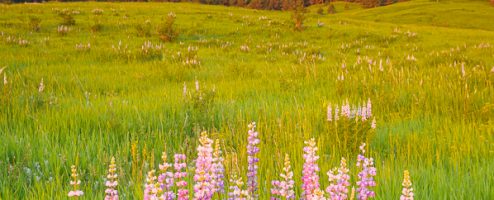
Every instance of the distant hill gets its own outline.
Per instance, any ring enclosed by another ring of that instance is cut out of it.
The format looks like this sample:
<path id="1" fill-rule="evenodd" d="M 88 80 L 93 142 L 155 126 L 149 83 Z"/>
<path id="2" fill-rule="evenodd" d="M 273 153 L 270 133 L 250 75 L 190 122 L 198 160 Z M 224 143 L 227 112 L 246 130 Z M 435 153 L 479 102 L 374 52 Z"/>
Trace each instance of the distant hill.
<path id="1" fill-rule="evenodd" d="M 444 27 L 472 29 L 478 29 L 494 31 L 494 8 L 488 0 L 441 0 L 437 1 L 433 0 L 418 0 L 399 3 L 387 6 L 368 9 L 355 9 L 355 4 L 348 10 L 343 9 L 344 2 L 337 2 L 335 6 L 341 10 L 335 15 L 361 20 L 366 20 L 378 22 L 385 22 L 397 24 L 409 24 L 426 25 Z"/>

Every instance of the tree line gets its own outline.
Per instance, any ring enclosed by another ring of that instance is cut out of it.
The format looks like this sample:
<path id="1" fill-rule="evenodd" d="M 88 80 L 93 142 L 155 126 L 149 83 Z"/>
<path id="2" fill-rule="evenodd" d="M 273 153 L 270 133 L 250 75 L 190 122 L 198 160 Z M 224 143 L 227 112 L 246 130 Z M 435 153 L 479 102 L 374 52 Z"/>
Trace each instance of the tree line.
<path id="1" fill-rule="evenodd" d="M 95 0 L 101 2 L 194 2 L 204 4 L 217 5 L 232 6 L 245 7 L 254 9 L 275 10 L 291 10 L 297 5 L 299 0 Z M 345 0 L 346 2 L 359 3 L 365 8 L 369 8 L 388 5 L 400 1 L 405 1 L 403 0 Z M 303 0 L 303 4 L 305 7 L 318 4 L 328 4 L 334 1 L 332 0 Z M 9 3 L 40 2 L 46 2 L 43 0 L 0 0 L 0 3 Z M 56 0 L 62 2 L 71 2 L 84 1 L 86 0 Z"/>

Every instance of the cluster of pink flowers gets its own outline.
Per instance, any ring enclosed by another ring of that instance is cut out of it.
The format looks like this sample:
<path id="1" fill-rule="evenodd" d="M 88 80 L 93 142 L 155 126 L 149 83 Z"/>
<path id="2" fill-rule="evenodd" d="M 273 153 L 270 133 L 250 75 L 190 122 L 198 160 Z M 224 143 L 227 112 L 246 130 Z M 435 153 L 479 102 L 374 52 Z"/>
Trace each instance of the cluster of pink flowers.
<path id="1" fill-rule="evenodd" d="M 331 199 L 336 200 L 344 200 L 348 198 L 348 188 L 350 185 L 349 179 L 350 180 L 349 170 L 347 167 L 346 158 L 341 158 L 340 168 L 331 170 L 327 173 L 330 184 L 326 189 L 326 191 L 329 195 Z"/>
<path id="2" fill-rule="evenodd" d="M 174 157 L 175 162 L 174 165 L 175 172 L 174 177 L 176 182 L 175 183 L 178 189 L 177 190 L 177 199 L 180 200 L 188 200 L 189 196 L 187 186 L 187 182 L 184 180 L 187 175 L 187 172 L 183 171 L 186 169 L 186 155 L 182 154 L 175 154 Z"/>
<path id="3" fill-rule="evenodd" d="M 340 106 L 336 105 L 334 109 L 334 114 L 333 111 L 333 105 L 329 104 L 327 108 L 327 121 L 331 122 L 333 121 L 337 121 L 341 118 L 339 117 L 344 117 L 350 119 L 358 118 L 357 117 L 363 121 L 366 121 L 372 117 L 372 104 L 370 99 L 368 99 L 367 104 L 363 103 L 363 106 L 357 105 L 359 106 L 350 106 L 348 99 L 347 101 L 346 99 L 345 103 Z M 375 124 L 375 119 L 373 119 L 373 123 Z M 372 127 L 375 128 L 375 125 Z"/>
<path id="4" fill-rule="evenodd" d="M 144 191 L 144 195 L 143 199 L 146 200 L 153 200 L 158 199 L 159 187 L 157 187 L 156 181 L 155 170 L 150 170 L 147 175 L 146 180 L 146 182 Z"/>
<path id="5" fill-rule="evenodd" d="M 116 173 L 116 166 L 115 159 L 116 158 L 112 157 L 111 162 L 109 166 L 108 174 L 107 176 L 107 180 L 105 184 L 107 188 L 105 191 L 106 194 L 105 199 L 106 200 L 119 200 L 118 191 L 116 188 L 118 186 L 118 182 L 117 180 L 118 176 Z"/>
<path id="6" fill-rule="evenodd" d="M 224 161 L 222 156 L 222 152 L 221 152 L 219 140 L 217 138 L 215 145 L 215 149 L 213 155 L 212 174 L 212 178 L 213 192 L 216 193 L 224 193 L 224 180 L 223 182 L 224 176 L 224 167 L 223 163 Z"/>
<path id="7" fill-rule="evenodd" d="M 260 142 L 254 122 L 249 125 L 248 138 L 249 143 L 247 149 L 248 157 L 247 184 L 242 180 L 242 176 L 237 176 L 238 167 L 233 167 L 229 179 L 227 196 L 221 196 L 225 191 L 225 167 L 219 140 L 214 141 L 208 137 L 206 132 L 201 133 L 195 164 L 193 199 L 200 200 L 209 200 L 214 198 L 234 200 L 243 200 L 258 199 L 257 188 L 257 165 L 259 161 L 256 155 L 259 151 L 258 145 Z M 304 162 L 302 172 L 301 199 L 308 200 L 339 200 L 354 199 L 355 190 L 352 186 L 351 195 L 348 191 L 351 186 L 349 169 L 345 158 L 341 159 L 340 166 L 327 172 L 329 183 L 324 192 L 320 187 L 318 159 L 316 140 L 313 138 L 304 142 L 303 154 Z M 159 176 L 155 175 L 156 171 L 152 168 L 147 174 L 143 200 L 186 200 L 190 199 L 187 178 L 187 172 L 186 156 L 182 154 L 175 154 L 173 164 L 167 162 L 167 154 L 163 151 L 162 162 L 159 166 Z M 377 186 L 375 181 L 376 171 L 373 159 L 365 156 L 365 142 L 359 148 L 361 152 L 358 156 L 356 165 L 360 170 L 357 177 L 356 187 L 357 199 L 364 200 L 377 196 L 371 188 Z M 272 186 L 270 190 L 272 200 L 288 200 L 296 198 L 294 187 L 295 187 L 294 175 L 290 161 L 290 156 L 286 153 L 280 179 L 271 181 Z M 107 186 L 105 200 L 118 200 L 119 196 L 117 189 L 118 184 L 116 170 L 115 158 L 112 157 L 107 177 L 106 186 Z M 414 195 L 409 173 L 405 170 L 401 200 L 413 200 Z M 72 171 L 70 184 L 72 188 L 68 195 L 70 197 L 78 197 L 84 194 L 78 187 L 80 183 L 75 166 L 72 166 Z M 236 166 L 236 154 L 232 155 L 232 164 Z"/>
<path id="8" fill-rule="evenodd" d="M 213 160 L 212 156 L 213 150 L 212 145 L 213 141 L 208 137 L 206 132 L 202 132 L 199 140 L 200 144 L 197 149 L 198 155 L 196 162 L 196 166 L 194 178 L 195 183 L 194 188 L 194 200 L 205 200 L 212 199 L 214 186 L 211 183 L 212 179 L 211 174 L 212 176 L 212 166 Z"/>
<path id="9" fill-rule="evenodd" d="M 160 174 L 158 177 L 158 181 L 159 189 L 160 191 L 158 195 L 160 199 L 167 200 L 172 200 L 176 197 L 173 191 L 174 180 L 174 176 L 173 172 L 169 171 L 171 169 L 172 165 L 169 163 L 167 163 L 167 157 L 166 152 L 163 152 L 162 157 L 163 164 L 159 164 Z"/>
<path id="10" fill-rule="evenodd" d="M 302 188 L 303 192 L 302 197 L 307 200 L 311 199 L 312 195 L 313 195 L 315 190 L 320 188 L 319 182 L 319 178 L 318 173 L 320 170 L 317 163 L 319 156 L 317 156 L 317 152 L 318 148 L 316 147 L 316 143 L 314 137 L 308 141 L 303 142 L 307 145 L 303 149 L 304 153 L 303 157 L 305 161 L 303 166 L 302 177 L 302 183 L 303 181 Z"/>
<path id="11" fill-rule="evenodd" d="M 410 175 L 408 170 L 405 170 L 404 173 L 404 179 L 402 184 L 403 188 L 402 191 L 402 195 L 400 196 L 400 200 L 414 200 L 414 195 L 411 180 Z"/>
<path id="12" fill-rule="evenodd" d="M 257 186 L 257 173 L 258 167 L 257 162 L 258 164 L 259 160 L 255 155 L 259 152 L 259 148 L 256 146 L 261 142 L 258 138 L 258 133 L 255 129 L 257 124 L 253 121 L 250 125 L 249 123 L 248 140 L 247 152 L 248 154 L 248 164 L 247 183 L 248 191 L 250 196 L 254 197 L 256 196 Z"/>
<path id="13" fill-rule="evenodd" d="M 78 178 L 77 169 L 75 165 L 72 165 L 71 168 L 71 176 L 72 180 L 70 182 L 71 187 L 72 185 L 72 190 L 68 193 L 68 197 L 73 197 L 77 198 L 78 197 L 83 196 L 84 192 L 78 189 L 79 186 L 81 182 Z"/>
<path id="14" fill-rule="evenodd" d="M 368 158 L 364 156 L 365 152 L 365 143 L 364 143 L 359 147 L 362 153 L 358 155 L 357 162 L 357 167 L 361 168 L 361 170 L 358 174 L 358 179 L 357 184 L 358 186 L 357 191 L 358 193 L 357 197 L 362 200 L 365 200 L 369 198 L 375 197 L 375 192 L 370 189 L 371 187 L 375 187 L 376 186 L 376 182 L 374 180 L 374 176 L 376 176 L 376 169 L 374 166 L 373 158 Z"/>
<path id="15" fill-rule="evenodd" d="M 272 196 L 273 194 L 272 200 L 279 200 L 284 199 L 288 200 L 291 199 L 295 199 L 295 194 L 293 189 L 295 183 L 293 179 L 293 173 L 291 169 L 290 161 L 288 153 L 287 155 L 286 153 L 283 171 L 280 175 L 282 179 L 279 182 L 278 180 L 272 181 L 273 188 L 271 190 Z"/>

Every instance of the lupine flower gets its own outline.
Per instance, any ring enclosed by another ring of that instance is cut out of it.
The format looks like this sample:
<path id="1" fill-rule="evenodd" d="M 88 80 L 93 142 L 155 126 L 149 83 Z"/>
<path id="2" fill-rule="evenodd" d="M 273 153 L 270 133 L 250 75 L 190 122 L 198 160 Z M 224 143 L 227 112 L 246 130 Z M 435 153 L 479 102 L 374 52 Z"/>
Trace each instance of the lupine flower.
<path id="1" fill-rule="evenodd" d="M 414 195 L 411 181 L 410 177 L 409 172 L 410 171 L 406 170 L 404 172 L 404 179 L 402 185 L 403 186 L 402 195 L 400 196 L 400 200 L 412 200 L 414 199 Z"/>
<path id="2" fill-rule="evenodd" d="M 351 116 L 350 106 L 348 100 L 346 100 L 346 103 L 341 106 L 341 114 L 342 116 L 346 116 L 348 118 L 352 117 Z"/>
<path id="3" fill-rule="evenodd" d="M 330 103 L 327 108 L 327 121 L 331 122 L 332 120 L 332 106 Z"/>
<path id="4" fill-rule="evenodd" d="M 174 164 L 175 174 L 175 183 L 178 189 L 177 192 L 177 199 L 180 200 L 188 200 L 189 196 L 187 186 L 187 182 L 184 180 L 187 175 L 187 172 L 185 171 L 186 167 L 187 167 L 185 162 L 186 160 L 186 155 L 182 154 L 175 154 L 174 158 L 175 162 Z"/>
<path id="5" fill-rule="evenodd" d="M 237 177 L 236 173 L 233 173 L 230 180 L 230 185 L 229 189 L 230 189 L 228 200 L 245 200 L 250 199 L 250 197 L 248 191 L 242 189 L 244 184 L 241 177 Z"/>
<path id="6" fill-rule="evenodd" d="M 285 154 L 285 159 L 283 171 L 284 172 L 279 175 L 283 178 L 282 179 L 281 181 L 274 181 L 272 182 L 273 188 L 271 191 L 273 195 L 278 196 L 281 198 L 273 198 L 276 199 L 293 199 L 295 198 L 295 194 L 293 188 L 294 188 L 293 173 L 291 170 L 290 161 L 288 154 Z"/>
<path id="7" fill-rule="evenodd" d="M 43 78 L 42 78 L 38 88 L 38 92 L 41 93 L 43 92 L 45 87 L 44 88 Z"/>
<path id="8" fill-rule="evenodd" d="M 357 183 L 358 187 L 357 189 L 358 195 L 357 194 L 358 199 L 363 200 L 365 200 L 369 198 L 375 197 L 375 195 L 374 191 L 370 190 L 370 187 L 374 187 L 377 185 L 376 184 L 373 177 L 376 175 L 376 168 L 374 167 L 373 158 L 367 158 L 364 156 L 365 152 L 365 143 L 364 143 L 359 147 L 362 153 L 358 155 L 357 163 L 357 167 L 361 168 L 361 170 L 358 174 L 358 179 Z"/>
<path id="9" fill-rule="evenodd" d="M 203 131 L 199 140 L 200 144 L 197 149 L 198 153 L 198 157 L 196 161 L 196 166 L 194 178 L 195 183 L 194 188 L 194 200 L 208 200 L 212 198 L 213 194 L 213 185 L 211 184 L 212 164 L 212 140 L 208 138 L 207 133 Z"/>
<path id="10" fill-rule="evenodd" d="M 84 192 L 80 190 L 78 190 L 78 188 L 81 182 L 78 178 L 77 170 L 75 165 L 72 165 L 71 168 L 71 175 L 72 179 L 70 182 L 71 187 L 72 185 L 72 190 L 68 192 L 68 197 L 73 197 L 77 198 L 81 196 L 83 196 Z"/>
<path id="11" fill-rule="evenodd" d="M 167 163 L 167 157 L 166 152 L 163 152 L 162 157 L 163 164 L 159 164 L 160 174 L 158 177 L 158 184 L 161 190 L 161 192 L 157 195 L 161 198 L 159 199 L 167 200 L 171 200 L 175 198 L 175 195 L 173 191 L 174 179 L 174 174 L 168 170 L 173 166 L 171 164 Z"/>
<path id="12" fill-rule="evenodd" d="M 349 183 L 350 178 L 349 174 L 349 170 L 347 166 L 345 158 L 341 159 L 340 167 L 336 173 L 336 169 L 332 170 L 333 171 L 328 171 L 327 176 L 328 174 L 330 184 L 326 189 L 326 191 L 330 196 L 332 200 L 346 200 L 348 197 L 348 188 L 350 185 L 350 181 Z"/>
<path id="13" fill-rule="evenodd" d="M 118 190 L 116 189 L 118 185 L 118 179 L 117 181 L 118 176 L 116 173 L 116 168 L 115 159 L 116 158 L 112 157 L 111 162 L 109 166 L 108 174 L 107 176 L 107 180 L 105 184 L 107 188 L 105 191 L 106 194 L 105 199 L 106 200 L 118 200 L 119 198 L 118 194 Z"/>
<path id="14" fill-rule="evenodd" d="M 376 126 L 376 121 L 374 117 L 373 120 L 371 124 L 371 128 L 374 129 L 375 129 L 377 125 Z"/>
<path id="15" fill-rule="evenodd" d="M 220 147 L 220 143 L 218 139 L 217 139 L 215 143 L 215 149 L 213 155 L 212 173 L 212 177 L 213 193 L 224 193 L 224 180 L 223 182 L 224 174 L 224 170 L 222 153 Z"/>
<path id="16" fill-rule="evenodd" d="M 316 147 L 316 143 L 314 137 L 308 141 L 303 142 L 307 145 L 304 148 L 304 153 L 303 157 L 305 161 L 303 166 L 302 179 L 303 182 L 302 187 L 303 193 L 302 198 L 307 200 L 311 199 L 312 195 L 313 195 L 315 190 L 319 188 L 319 177 L 317 173 L 320 170 L 317 164 L 317 160 L 320 158 L 317 156 L 317 152 L 318 148 Z"/>
<path id="17" fill-rule="evenodd" d="M 253 122 L 248 126 L 250 130 L 248 132 L 248 144 L 247 148 L 248 158 L 248 163 L 247 184 L 247 189 L 249 193 L 250 196 L 254 197 L 256 196 L 257 186 L 257 171 L 258 167 L 257 164 L 260 160 L 255 155 L 259 152 L 259 148 L 256 146 L 261 142 L 258 138 L 258 132 L 254 129 L 256 129 L 256 124 L 257 123 Z"/>
<path id="18" fill-rule="evenodd" d="M 144 200 L 156 200 L 158 199 L 158 195 L 157 194 L 161 191 L 161 187 L 157 187 L 156 180 L 157 179 L 155 175 L 154 176 L 155 170 L 152 170 L 148 172 L 146 180 L 146 183 L 144 191 Z"/>
<path id="19" fill-rule="evenodd" d="M 196 91 L 199 91 L 200 87 L 199 89 L 199 82 L 196 78 L 195 83 L 195 87 Z"/>
<path id="20" fill-rule="evenodd" d="M 328 199 L 324 196 L 324 192 L 318 188 L 316 189 L 315 189 L 313 193 L 308 200 L 326 200 Z"/>

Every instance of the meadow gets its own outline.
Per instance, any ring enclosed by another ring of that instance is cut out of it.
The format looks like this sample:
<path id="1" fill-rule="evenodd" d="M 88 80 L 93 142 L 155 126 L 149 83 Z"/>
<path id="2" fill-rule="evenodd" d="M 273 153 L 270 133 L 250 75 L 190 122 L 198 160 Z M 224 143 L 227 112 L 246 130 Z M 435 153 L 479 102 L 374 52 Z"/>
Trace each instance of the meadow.
<path id="1" fill-rule="evenodd" d="M 376 176 L 375 199 L 399 199 L 402 192 L 403 171 L 409 170 L 416 199 L 494 199 L 494 8 L 486 1 L 439 1 L 414 0 L 378 8 L 364 9 L 355 4 L 335 3 L 336 14 L 317 14 L 318 6 L 308 7 L 303 31 L 294 31 L 290 11 L 266 11 L 232 7 L 202 5 L 191 3 L 109 3 L 91 2 L 0 5 L 0 118 L 0 199 L 67 199 L 71 186 L 71 166 L 75 164 L 84 194 L 80 199 L 104 199 L 108 167 L 114 156 L 118 178 L 118 192 L 121 199 L 143 199 L 148 171 L 159 168 L 163 151 L 171 162 L 176 152 L 186 156 L 187 187 L 192 195 L 198 146 L 210 141 L 200 137 L 204 130 L 223 153 L 226 191 L 234 174 L 247 181 L 249 124 L 255 121 L 259 139 L 258 170 L 259 199 L 270 199 L 273 180 L 279 180 L 287 153 L 294 175 L 296 197 L 300 197 L 305 146 L 314 138 L 317 149 L 320 183 L 322 191 L 329 185 L 326 172 L 339 165 L 342 157 L 347 159 L 351 185 L 356 186 L 358 169 L 356 165 L 361 143 L 366 142 L 366 156 L 374 158 Z M 156 30 L 170 14 L 174 15 L 177 38 L 170 42 L 162 42 Z M 328 111 L 347 106 L 354 117 L 369 108 L 371 101 L 372 113 L 367 120 L 340 119 L 340 125 Z M 70 20 L 63 18 L 63 12 L 73 15 L 74 24 L 61 26 Z"/>

